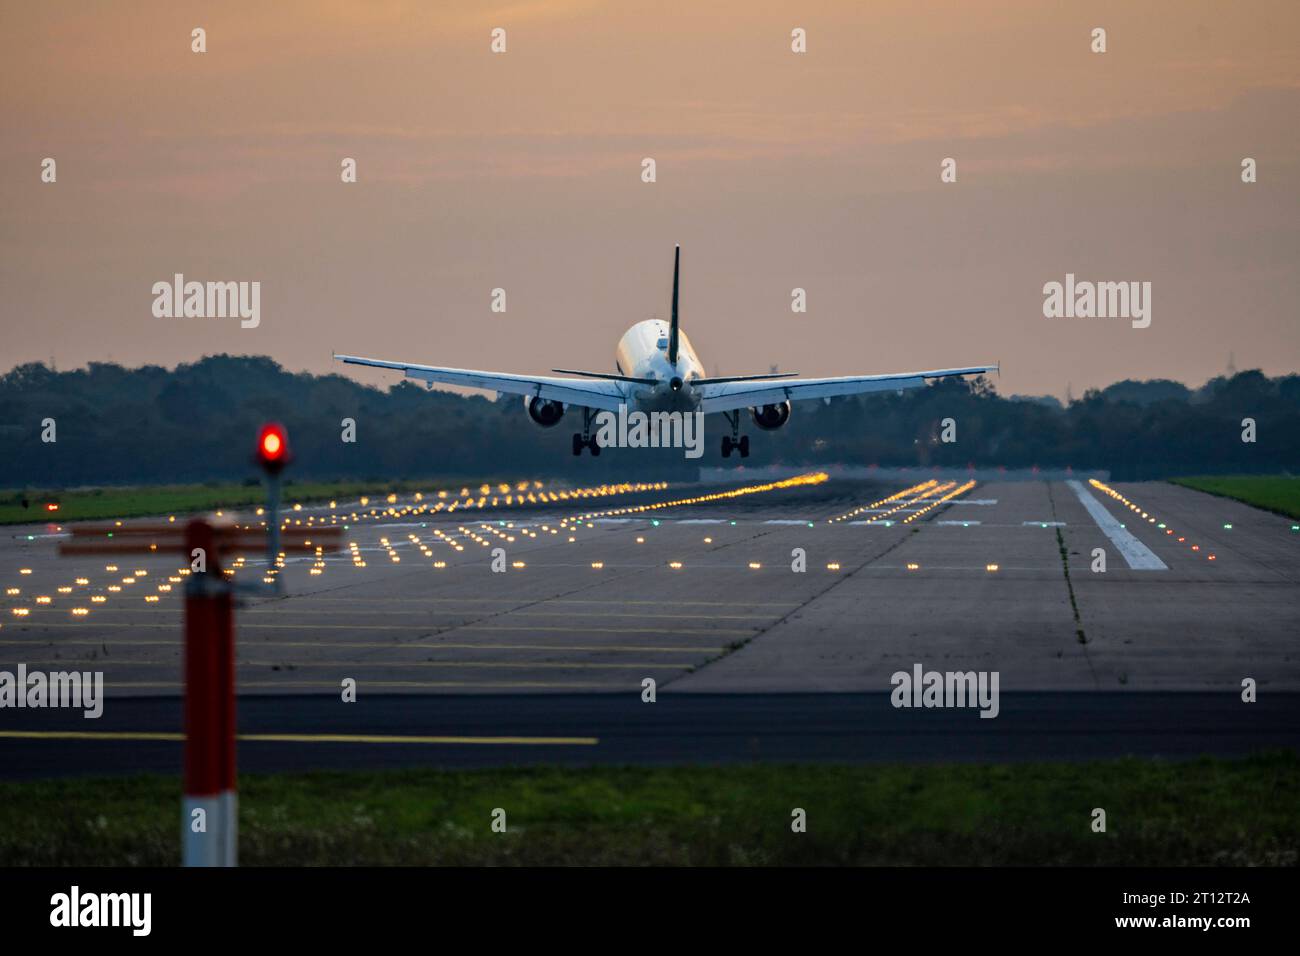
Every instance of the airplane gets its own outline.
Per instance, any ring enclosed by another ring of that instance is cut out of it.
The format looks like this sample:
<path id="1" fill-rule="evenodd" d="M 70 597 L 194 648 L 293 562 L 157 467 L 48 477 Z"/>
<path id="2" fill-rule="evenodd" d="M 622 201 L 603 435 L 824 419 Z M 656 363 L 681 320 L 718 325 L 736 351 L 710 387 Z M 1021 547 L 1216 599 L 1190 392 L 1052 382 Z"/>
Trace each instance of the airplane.
<path id="1" fill-rule="evenodd" d="M 788 422 L 793 401 L 922 387 L 930 380 L 999 371 L 996 365 L 877 375 L 800 379 L 797 372 L 709 377 L 685 333 L 679 328 L 680 245 L 675 248 L 670 322 L 652 318 L 634 324 L 619 341 L 616 352 L 616 373 L 551 369 L 567 377 L 532 376 L 432 366 L 335 354 L 333 358 L 340 362 L 402 371 L 406 377 L 424 381 L 430 390 L 436 382 L 521 395 L 531 421 L 545 428 L 557 426 L 568 407 L 582 411 L 582 431 L 573 435 L 572 454 L 579 457 L 585 447 L 598 457 L 601 448 L 591 433 L 592 419 L 601 411 L 618 412 L 620 406 L 644 412 L 684 412 L 721 413 L 728 420 L 731 434 L 722 436 L 721 449 L 724 459 L 735 449 L 743 459 L 749 455 L 749 435 L 740 436 L 740 412 L 747 409 L 759 430 L 776 430 Z"/>

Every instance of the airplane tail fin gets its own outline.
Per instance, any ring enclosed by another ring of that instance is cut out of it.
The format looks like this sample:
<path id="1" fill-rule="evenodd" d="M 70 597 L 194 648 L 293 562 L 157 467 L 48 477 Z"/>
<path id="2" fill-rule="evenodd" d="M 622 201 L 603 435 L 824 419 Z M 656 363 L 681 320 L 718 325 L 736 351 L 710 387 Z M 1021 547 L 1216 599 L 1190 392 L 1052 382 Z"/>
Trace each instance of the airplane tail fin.
<path id="1" fill-rule="evenodd" d="M 675 365 L 677 361 L 679 334 L 678 307 L 679 285 L 680 245 L 676 245 L 675 250 L 673 285 L 671 309 L 671 322 L 667 356 L 670 364 Z"/>

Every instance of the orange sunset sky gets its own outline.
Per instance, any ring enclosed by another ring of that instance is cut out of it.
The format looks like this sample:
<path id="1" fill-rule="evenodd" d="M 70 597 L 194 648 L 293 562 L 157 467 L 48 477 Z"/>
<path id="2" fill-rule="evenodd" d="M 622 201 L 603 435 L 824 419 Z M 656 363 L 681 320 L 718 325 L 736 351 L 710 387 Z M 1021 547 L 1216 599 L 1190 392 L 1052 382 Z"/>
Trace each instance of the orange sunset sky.
<path id="1" fill-rule="evenodd" d="M 332 371 L 331 351 L 461 367 L 535 373 L 558 367 L 611 370 L 614 343 L 631 322 L 668 312 L 673 242 L 683 244 L 682 322 L 711 373 L 783 369 L 811 375 L 874 373 L 1002 361 L 1001 392 L 1064 394 L 1126 378 L 1169 377 L 1198 384 L 1234 362 L 1278 374 L 1300 371 L 1300 3 L 1287 2 L 583 2 L 5 2 L 0 9 L 0 309 L 0 372 L 26 360 L 177 364 L 216 352 L 267 354 L 292 370 Z M 242 330 L 237 320 L 154 318 L 150 286 L 180 271 L 189 279 L 261 281 L 261 326 Z M 1085 280 L 1152 282 L 1152 326 L 1138 330 L 1124 320 L 1043 318 L 1043 285 L 1070 272 Z M 343 374 L 386 385 L 397 375 L 349 368 Z M 340 183 L 342 158 L 357 159 L 359 183 Z M 791 288 L 807 289 L 808 313 L 790 312 Z M 491 28 L 507 30 L 508 53 L 489 51 Z M 1241 183 L 1242 158 L 1258 160 L 1258 183 Z M 807 30 L 808 53 L 790 52 L 792 28 Z M 41 183 L 42 158 L 56 158 L 58 183 Z M 958 182 L 939 182 L 944 157 L 957 159 Z M 1107 29 L 1107 53 L 1090 52 L 1092 28 Z M 492 288 L 507 290 L 507 313 L 489 311 Z M 191 29 L 207 30 L 207 53 L 191 53 Z M 641 182 L 641 158 L 656 159 L 657 183 Z"/>

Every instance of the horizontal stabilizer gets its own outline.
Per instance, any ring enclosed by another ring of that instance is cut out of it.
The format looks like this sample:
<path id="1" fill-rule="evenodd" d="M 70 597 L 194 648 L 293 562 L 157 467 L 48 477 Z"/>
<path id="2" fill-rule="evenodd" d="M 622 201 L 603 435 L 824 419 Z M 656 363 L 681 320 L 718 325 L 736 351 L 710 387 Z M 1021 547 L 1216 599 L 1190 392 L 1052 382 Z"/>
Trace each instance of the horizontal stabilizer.
<path id="1" fill-rule="evenodd" d="M 702 385 L 752 381 L 761 381 L 797 377 L 799 373 L 795 372 L 775 373 L 704 378 L 691 379 L 691 384 L 698 386 Z"/>
<path id="2" fill-rule="evenodd" d="M 620 374 L 561 369 L 551 369 L 555 373 L 576 375 L 585 377 L 638 384 L 653 385 L 658 384 L 658 380 L 653 378 L 645 378 L 625 376 Z"/>

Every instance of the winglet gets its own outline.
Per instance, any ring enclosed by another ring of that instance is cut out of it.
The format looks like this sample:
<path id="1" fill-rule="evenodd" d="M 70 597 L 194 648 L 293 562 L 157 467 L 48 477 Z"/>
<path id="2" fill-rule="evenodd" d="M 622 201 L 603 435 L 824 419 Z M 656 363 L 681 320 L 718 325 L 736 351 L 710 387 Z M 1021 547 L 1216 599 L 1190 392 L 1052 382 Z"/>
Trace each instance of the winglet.
<path id="1" fill-rule="evenodd" d="M 679 287 L 680 244 L 675 246 L 673 286 L 671 308 L 671 322 L 667 357 L 670 364 L 675 366 L 677 361 L 679 333 L 678 307 Z"/>

